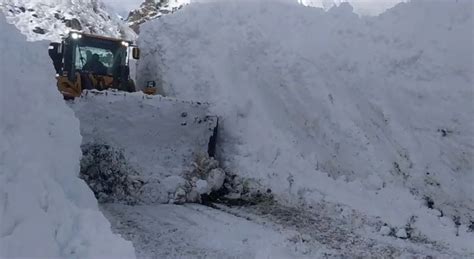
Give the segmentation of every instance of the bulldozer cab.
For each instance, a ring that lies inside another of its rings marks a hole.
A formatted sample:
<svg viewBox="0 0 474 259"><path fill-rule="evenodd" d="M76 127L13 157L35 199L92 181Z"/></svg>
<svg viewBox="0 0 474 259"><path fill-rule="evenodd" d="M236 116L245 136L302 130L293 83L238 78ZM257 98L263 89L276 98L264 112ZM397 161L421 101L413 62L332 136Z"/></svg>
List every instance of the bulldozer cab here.
<svg viewBox="0 0 474 259"><path fill-rule="evenodd" d="M83 89L92 89L103 90L113 88L125 91L131 92L135 91L135 86L133 81L130 77L129 59L139 59L140 50L129 41L87 34L79 32L70 32L61 43L51 43L49 49L49 54L53 62L57 76L57 85L59 90L67 98L79 97Z"/></svg>

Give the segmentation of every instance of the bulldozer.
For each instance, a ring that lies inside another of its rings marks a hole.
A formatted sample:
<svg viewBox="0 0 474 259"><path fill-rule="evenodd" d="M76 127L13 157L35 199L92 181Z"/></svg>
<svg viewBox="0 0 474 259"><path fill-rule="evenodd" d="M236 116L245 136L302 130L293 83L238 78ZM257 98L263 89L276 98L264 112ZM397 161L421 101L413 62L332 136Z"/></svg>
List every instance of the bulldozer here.
<svg viewBox="0 0 474 259"><path fill-rule="evenodd" d="M130 41L114 38L83 33L78 31L71 31L63 39L61 43L51 43L49 47L49 55L52 59L56 74L58 90L62 93L65 99L72 99L81 96L83 90L87 90L94 89L99 90L114 89L129 92L136 92L135 80L130 76L130 61L140 59L140 49ZM140 87L145 94L153 95L157 93L155 81L149 81L146 86Z"/></svg>
<svg viewBox="0 0 474 259"><path fill-rule="evenodd" d="M181 175L192 167L197 156L206 155L210 157L215 156L217 139L218 117L209 113L210 104L197 101L183 100L162 96L158 91L154 80L149 80L145 86L136 87L134 77L131 72L130 63L140 58L140 49L130 41L73 31L68 33L62 42L49 44L49 52L56 72L57 88L79 120L83 147L92 147L97 146L106 147L120 152L120 157L131 171L139 172L142 182L155 183L161 190L166 188L166 184L162 183L162 179ZM100 157L96 161L105 161Z"/></svg>

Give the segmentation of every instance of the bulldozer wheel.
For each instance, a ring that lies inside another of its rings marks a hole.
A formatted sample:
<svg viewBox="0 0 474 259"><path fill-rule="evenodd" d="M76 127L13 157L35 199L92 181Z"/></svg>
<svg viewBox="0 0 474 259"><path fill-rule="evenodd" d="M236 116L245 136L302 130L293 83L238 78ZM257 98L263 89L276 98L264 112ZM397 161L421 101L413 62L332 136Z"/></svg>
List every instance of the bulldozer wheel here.
<svg viewBox="0 0 474 259"><path fill-rule="evenodd" d="M134 80L130 79L128 82L127 87L127 91L130 92L135 92L136 90L135 84Z"/></svg>

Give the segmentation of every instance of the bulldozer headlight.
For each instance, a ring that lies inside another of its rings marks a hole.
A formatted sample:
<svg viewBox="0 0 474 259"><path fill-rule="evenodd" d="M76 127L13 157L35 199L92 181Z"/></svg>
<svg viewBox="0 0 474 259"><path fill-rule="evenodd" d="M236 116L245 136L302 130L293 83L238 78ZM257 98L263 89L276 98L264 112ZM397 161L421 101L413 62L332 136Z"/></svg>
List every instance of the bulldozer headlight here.
<svg viewBox="0 0 474 259"><path fill-rule="evenodd" d="M71 33L71 38L75 40L76 39L82 38L82 35L81 35L77 33Z"/></svg>
<svg viewBox="0 0 474 259"><path fill-rule="evenodd" d="M121 42L123 46L128 47L129 45L129 43L125 41L123 41Z"/></svg>

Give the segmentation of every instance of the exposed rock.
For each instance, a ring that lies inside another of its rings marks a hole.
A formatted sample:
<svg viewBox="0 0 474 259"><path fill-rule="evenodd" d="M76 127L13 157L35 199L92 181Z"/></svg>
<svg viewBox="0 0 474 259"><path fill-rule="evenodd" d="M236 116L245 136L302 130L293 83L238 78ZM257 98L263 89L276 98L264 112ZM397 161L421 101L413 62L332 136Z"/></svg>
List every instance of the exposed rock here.
<svg viewBox="0 0 474 259"><path fill-rule="evenodd" d="M67 19L64 21L66 26L72 29L77 30L82 30L82 26L79 20L75 18L71 18L73 19Z"/></svg>
<svg viewBox="0 0 474 259"><path fill-rule="evenodd" d="M0 6L0 10L5 14L7 21L15 25L23 34L27 36L28 40L35 41L39 40L60 41L67 33L71 29L82 31L86 33L93 33L105 36L135 40L136 34L121 20L112 15L109 15L106 6L98 0L49 0L45 3L41 1L30 1L2 0Z"/></svg>
<svg viewBox="0 0 474 259"><path fill-rule="evenodd" d="M46 30L42 28L38 27L35 27L33 30L34 33L43 34L47 33L46 32Z"/></svg>
<svg viewBox="0 0 474 259"><path fill-rule="evenodd" d="M159 17L164 14L168 14L174 12L183 6L181 5L177 5L168 1L170 0L145 0L140 6L140 8L131 11L128 16L126 20L131 28L137 33L139 33L139 26L146 21L154 19Z"/></svg>

